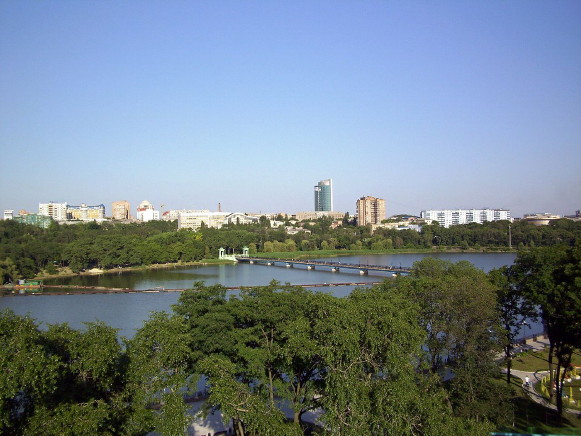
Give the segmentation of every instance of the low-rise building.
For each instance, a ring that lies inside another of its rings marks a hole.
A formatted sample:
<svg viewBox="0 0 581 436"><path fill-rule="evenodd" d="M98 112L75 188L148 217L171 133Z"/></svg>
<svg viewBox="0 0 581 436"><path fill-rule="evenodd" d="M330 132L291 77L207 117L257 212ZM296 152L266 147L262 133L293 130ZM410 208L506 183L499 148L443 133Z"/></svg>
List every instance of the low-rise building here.
<svg viewBox="0 0 581 436"><path fill-rule="evenodd" d="M88 221L105 221L105 207L103 204L92 206L87 205L83 203L79 206L68 205L67 208L67 215L66 213L67 220Z"/></svg>
<svg viewBox="0 0 581 436"><path fill-rule="evenodd" d="M27 213L29 214L19 215L14 217L13 220L20 223L32 225L43 228L48 228L53 221L53 218L49 216L38 214L33 214Z"/></svg>
<svg viewBox="0 0 581 436"><path fill-rule="evenodd" d="M330 217L336 220L340 220L345 216L345 212L323 211L310 211L305 212L299 212L292 216L294 218L299 221L310 220L314 220L325 217Z"/></svg>
<svg viewBox="0 0 581 436"><path fill-rule="evenodd" d="M224 212L211 212L208 210L201 210L197 211L181 212L178 217L178 229L183 229L185 228L194 230L198 230L203 225L214 228L221 228L226 217L230 213Z"/></svg>
<svg viewBox="0 0 581 436"><path fill-rule="evenodd" d="M467 224L472 223L477 223L481 224L488 221L494 221L505 220L512 221L510 210L502 209L455 209L453 210L425 210L421 212L420 217L428 222L438 222L440 226L447 228L453 225Z"/></svg>
<svg viewBox="0 0 581 436"><path fill-rule="evenodd" d="M525 214L522 220L530 223L534 225L539 226L548 225L552 221L556 220L561 219L561 216L548 213L537 213L533 214Z"/></svg>
<svg viewBox="0 0 581 436"><path fill-rule="evenodd" d="M259 222L259 217L249 215L242 213L220 212L212 212L208 210L191 210L189 211L183 211L178 214L178 229L188 229L197 230L204 225L213 228L221 228L225 225L232 224L254 224Z"/></svg>

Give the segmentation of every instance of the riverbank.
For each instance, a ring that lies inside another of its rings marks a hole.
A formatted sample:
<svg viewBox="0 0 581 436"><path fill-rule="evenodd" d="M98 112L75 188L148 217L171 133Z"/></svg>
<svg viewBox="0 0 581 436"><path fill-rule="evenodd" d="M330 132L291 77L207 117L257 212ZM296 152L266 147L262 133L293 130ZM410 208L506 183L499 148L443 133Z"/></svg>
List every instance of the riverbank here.
<svg viewBox="0 0 581 436"><path fill-rule="evenodd" d="M306 259L330 257L352 256L373 255L419 254L440 253L517 253L516 249L501 248L497 247L492 248L468 249L462 249L458 247L441 247L435 246L430 248L414 249L390 249L372 250L368 249L352 250L341 249L339 250L321 250L305 251L283 252L267 252L255 253L252 255L261 255L259 257L276 259L283 258Z"/></svg>
<svg viewBox="0 0 581 436"><path fill-rule="evenodd" d="M161 269L178 268L192 266L203 266L219 264L229 264L233 261L216 259L205 259L201 261L158 264L133 266L129 267L122 267L107 269L101 269L95 268L77 273L71 271L68 267L60 268L58 274L52 274L42 273L32 278L35 280L43 280L57 278L62 278L82 276L90 276L104 274L115 274L136 271L143 271Z"/></svg>
<svg viewBox="0 0 581 436"><path fill-rule="evenodd" d="M15 292L2 294L5 296L26 296L59 295L103 294L136 293L153 293L176 292L183 292L190 289L182 288L176 289L160 287L152 289L140 289L116 288L97 286L63 285L47 285L39 290L32 290L24 292ZM304 288L322 288L348 286L352 287L359 286L373 286L383 283L379 281L374 282L352 282L330 283L297 284L293 286ZM229 291L235 291L250 287L246 286L230 286L224 288Z"/></svg>

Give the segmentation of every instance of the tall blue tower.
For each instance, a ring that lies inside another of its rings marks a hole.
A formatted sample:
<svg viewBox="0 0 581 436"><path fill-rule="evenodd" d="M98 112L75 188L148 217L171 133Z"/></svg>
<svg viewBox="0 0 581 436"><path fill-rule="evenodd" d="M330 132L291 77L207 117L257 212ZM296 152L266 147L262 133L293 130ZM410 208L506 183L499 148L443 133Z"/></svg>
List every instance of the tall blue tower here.
<svg viewBox="0 0 581 436"><path fill-rule="evenodd" d="M314 187L315 207L315 211L324 211L328 212L333 211L333 198L332 183L332 179L327 179L319 182Z"/></svg>

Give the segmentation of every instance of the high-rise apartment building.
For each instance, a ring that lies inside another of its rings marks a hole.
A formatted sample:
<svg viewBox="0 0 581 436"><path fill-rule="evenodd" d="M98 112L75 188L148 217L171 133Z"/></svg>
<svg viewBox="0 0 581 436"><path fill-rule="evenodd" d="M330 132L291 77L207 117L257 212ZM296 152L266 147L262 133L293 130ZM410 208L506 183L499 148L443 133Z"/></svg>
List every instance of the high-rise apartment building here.
<svg viewBox="0 0 581 436"><path fill-rule="evenodd" d="M125 220L130 219L131 215L130 214L130 203L124 200L122 201L117 201L112 203L112 218L115 220Z"/></svg>
<svg viewBox="0 0 581 436"><path fill-rule="evenodd" d="M510 210L500 209L471 209L467 210L458 209L454 210L427 210L421 211L420 217L428 221L434 221L438 222L440 226L447 228L452 225L475 223L483 224L483 222L492 221L505 220L512 221Z"/></svg>
<svg viewBox="0 0 581 436"><path fill-rule="evenodd" d="M333 198L332 179L327 179L319 182L314 188L315 210L316 212L323 211L333 211Z"/></svg>
<svg viewBox="0 0 581 436"><path fill-rule="evenodd" d="M68 207L67 203L58 203L50 202L45 204L39 204L39 210L38 215L49 216L57 221L67 221L67 207Z"/></svg>
<svg viewBox="0 0 581 436"><path fill-rule="evenodd" d="M365 196L356 201L357 217L358 215L357 221L359 226L364 226L369 224L374 225L380 224L386 217L385 201L386 200L369 196Z"/></svg>

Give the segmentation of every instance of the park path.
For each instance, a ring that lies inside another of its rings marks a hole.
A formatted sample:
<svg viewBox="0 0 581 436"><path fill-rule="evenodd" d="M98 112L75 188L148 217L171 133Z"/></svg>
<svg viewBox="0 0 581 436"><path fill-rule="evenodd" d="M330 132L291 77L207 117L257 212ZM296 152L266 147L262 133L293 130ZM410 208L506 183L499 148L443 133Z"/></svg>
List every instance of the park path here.
<svg viewBox="0 0 581 436"><path fill-rule="evenodd" d="M558 407L545 399L535 388L536 383L548 374L548 371L533 371L535 372L517 370L511 369L511 375L517 377L523 381L523 388L529 397L530 398L537 403L556 412ZM581 417L581 411L564 407L564 411ZM527 375L530 379L530 383L528 387L524 385L525 378ZM503 373L506 373L506 369L502 369Z"/></svg>

